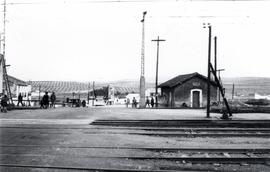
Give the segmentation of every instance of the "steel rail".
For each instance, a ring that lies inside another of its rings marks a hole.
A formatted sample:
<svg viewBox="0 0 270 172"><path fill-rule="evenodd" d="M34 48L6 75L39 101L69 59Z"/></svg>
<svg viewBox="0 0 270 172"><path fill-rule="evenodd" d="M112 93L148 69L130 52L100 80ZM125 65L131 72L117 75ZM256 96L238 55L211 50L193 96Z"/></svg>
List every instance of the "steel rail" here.
<svg viewBox="0 0 270 172"><path fill-rule="evenodd" d="M244 120L236 119L229 120L211 119L199 119L201 120L195 119L170 119L172 120L166 119L145 119L141 120L119 119L98 119L93 122L202 122L200 123L207 122L212 122L227 123L231 123L240 122L238 123L247 122L252 122L250 123L259 122L264 122L270 123L270 120L264 119L266 120L260 119L242 119Z"/></svg>
<svg viewBox="0 0 270 172"><path fill-rule="evenodd" d="M228 148L230 149L222 148L190 148L186 147L186 148L162 147L128 147L118 146L120 147L112 146L102 146L104 147L98 146L82 146L54 145L0 145L0 148L17 147L37 147L56 148L60 148L79 149L122 149L139 150L158 151L177 151L184 152L182 151L195 152L207 152L211 153L213 152L217 152L224 153L222 152L233 153L251 153L249 152L256 153L270 153L270 148L250 148L252 149L244 148Z"/></svg>
<svg viewBox="0 0 270 172"><path fill-rule="evenodd" d="M216 132L221 131L244 131L242 132L248 131L246 132L252 131L256 132L257 131L269 131L270 133L270 128L201 128L183 127L179 128L173 127L118 127L114 126L110 127L105 127L99 126L101 127L43 127L37 126L39 127L27 126L0 126L0 128L5 129L21 129L28 130L26 129L37 130L43 130L41 129L50 130L54 130L52 129L58 130L65 129L70 130L74 129L79 130L91 130L95 129L112 130L121 130L125 129L130 130L139 130L156 131L154 130L163 131L218 131Z"/></svg>
<svg viewBox="0 0 270 172"><path fill-rule="evenodd" d="M270 138L270 133L265 133L261 132L255 133L241 133L243 132L237 133L215 133L211 132L207 133L196 133L188 132L190 133L182 132L184 133L174 132L167 133L149 132L112 132L104 131L106 132L95 131L97 132L90 131L92 132L84 132L81 134L92 135L120 135L118 134L125 135L134 135L151 136L170 137L249 137ZM42 135L46 134L45 135L51 134L52 135L70 135L75 133L69 132L64 132L60 133L54 132L38 132L38 134ZM5 134L12 134L16 133L16 134L20 133L25 134L25 132L5 132ZM28 135L33 135L37 133L32 132L34 133L28 133Z"/></svg>
<svg viewBox="0 0 270 172"><path fill-rule="evenodd" d="M31 165L13 164L0 164L0 167L4 167L19 168L26 168L43 169L61 170L70 170L75 171L73 170L80 171L87 171L92 172L90 171L97 172L179 172L186 171L186 170L154 170L136 169L125 169L107 168L93 168L74 166L58 166L40 165ZM196 171L190 170L188 170L190 172L194 172ZM198 171L206 171L204 170L195 170Z"/></svg>
<svg viewBox="0 0 270 172"><path fill-rule="evenodd" d="M190 157L192 156L186 157L182 157L158 156L153 157L141 156L95 156L83 155L79 155L72 158L78 158L99 159L114 159L135 160L161 160L174 161L178 161L206 163L211 163L216 162L225 164L228 163L233 164L237 163L244 162L252 164L268 164L270 161L270 157ZM58 158L68 156L66 155L55 155L35 154L0 154L2 159L5 156L14 156L19 157L17 156L21 155L21 157L54 157Z"/></svg>

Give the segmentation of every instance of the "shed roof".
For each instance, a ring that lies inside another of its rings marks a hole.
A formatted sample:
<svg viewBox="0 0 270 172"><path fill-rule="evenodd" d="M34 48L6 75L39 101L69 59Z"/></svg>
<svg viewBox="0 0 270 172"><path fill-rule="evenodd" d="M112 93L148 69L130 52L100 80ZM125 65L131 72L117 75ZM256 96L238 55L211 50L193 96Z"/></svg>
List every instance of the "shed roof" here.
<svg viewBox="0 0 270 172"><path fill-rule="evenodd" d="M22 86L27 86L28 85L27 82L24 81L16 78L12 76L8 75L8 81L17 85Z"/></svg>
<svg viewBox="0 0 270 172"><path fill-rule="evenodd" d="M158 87L174 87L178 85L182 84L191 79L195 77L198 77L202 79L207 81L207 77L196 72L193 73L181 75L179 75L159 85ZM213 81L210 82L214 85L215 85L217 84Z"/></svg>

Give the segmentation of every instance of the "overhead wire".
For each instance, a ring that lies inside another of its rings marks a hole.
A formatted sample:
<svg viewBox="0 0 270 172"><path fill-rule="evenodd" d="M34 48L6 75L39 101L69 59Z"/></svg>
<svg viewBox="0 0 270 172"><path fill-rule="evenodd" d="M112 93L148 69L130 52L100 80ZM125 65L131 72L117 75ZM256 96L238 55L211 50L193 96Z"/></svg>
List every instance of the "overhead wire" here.
<svg viewBox="0 0 270 172"><path fill-rule="evenodd" d="M60 2L51 1L53 2L44 1L40 2L31 2L33 1L25 2L10 2L5 4L8 5L22 5L47 4L57 4L61 3L68 4L66 3L73 4L92 3L139 3L156 2L189 2L198 1L219 2L228 2L226 1L235 2L242 2L247 1L245 2L256 1L270 1L270 0L92 0L76 1L72 1L64 0ZM4 3L0 4L3 5L4 5Z"/></svg>

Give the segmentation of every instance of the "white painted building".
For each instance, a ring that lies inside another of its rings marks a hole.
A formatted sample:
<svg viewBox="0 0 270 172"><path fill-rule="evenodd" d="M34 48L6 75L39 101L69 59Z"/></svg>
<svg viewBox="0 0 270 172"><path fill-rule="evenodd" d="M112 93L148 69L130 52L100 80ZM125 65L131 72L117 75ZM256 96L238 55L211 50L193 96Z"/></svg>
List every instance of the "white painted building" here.
<svg viewBox="0 0 270 172"><path fill-rule="evenodd" d="M265 99L270 100L270 95L261 95L257 93L255 93L254 98L257 99Z"/></svg>

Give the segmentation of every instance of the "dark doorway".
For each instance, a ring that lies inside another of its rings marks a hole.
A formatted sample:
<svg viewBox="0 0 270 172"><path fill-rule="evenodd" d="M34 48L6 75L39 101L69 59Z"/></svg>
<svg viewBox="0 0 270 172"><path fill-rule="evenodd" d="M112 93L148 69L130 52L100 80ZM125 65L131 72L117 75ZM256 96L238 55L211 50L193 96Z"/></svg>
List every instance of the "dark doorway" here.
<svg viewBox="0 0 270 172"><path fill-rule="evenodd" d="M193 91L193 98L192 103L193 101L192 107L195 108L199 108L200 106L200 92L198 91Z"/></svg>

